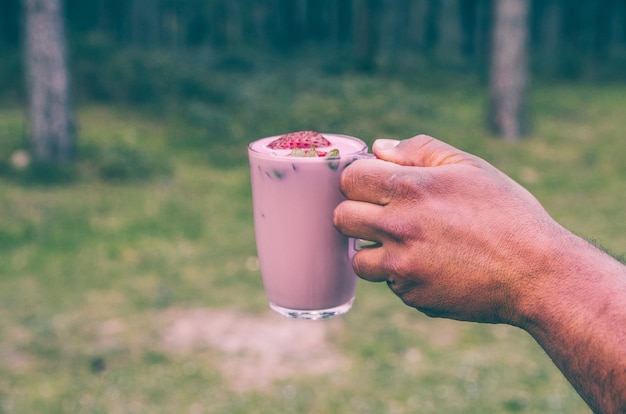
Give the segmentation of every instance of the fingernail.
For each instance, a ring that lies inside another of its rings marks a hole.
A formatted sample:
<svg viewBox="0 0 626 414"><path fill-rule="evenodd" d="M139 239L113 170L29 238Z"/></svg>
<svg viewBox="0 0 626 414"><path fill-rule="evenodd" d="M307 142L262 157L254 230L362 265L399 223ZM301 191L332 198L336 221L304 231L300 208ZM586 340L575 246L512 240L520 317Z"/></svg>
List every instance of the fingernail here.
<svg viewBox="0 0 626 414"><path fill-rule="evenodd" d="M399 145L400 141L399 140L387 139L377 139L373 144L373 148L375 148L378 150L389 150L393 149Z"/></svg>

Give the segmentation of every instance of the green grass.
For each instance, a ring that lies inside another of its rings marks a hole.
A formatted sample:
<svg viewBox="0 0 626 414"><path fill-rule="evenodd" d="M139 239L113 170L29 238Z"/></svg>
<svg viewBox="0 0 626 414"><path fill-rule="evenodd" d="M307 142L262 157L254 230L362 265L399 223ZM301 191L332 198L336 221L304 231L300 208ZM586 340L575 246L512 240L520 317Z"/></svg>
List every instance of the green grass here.
<svg viewBox="0 0 626 414"><path fill-rule="evenodd" d="M95 106L81 107L77 114L80 136L78 162L61 180L47 180L39 173L16 172L7 160L14 151L24 147L25 123L21 110L5 108L0 111L0 376L0 413L170 413L174 412L239 413L289 412L298 413L441 413L452 412L479 413L584 413L589 411L538 346L525 333L506 326L488 326L430 319L401 304L383 285L360 283L355 308L335 323L331 343L348 361L331 374L293 373L260 390L234 391L218 364L238 356L210 347L177 354L164 349L161 336L171 310L200 308L223 309L254 317L268 311L258 272L253 264L255 252L245 143L262 136L306 128L351 134L371 142L376 137L404 138L424 131L483 157L527 186L559 221L577 233L595 240L619 255L626 253L626 160L623 143L626 86L537 85L532 95L534 134L516 145L495 140L484 130L484 91L472 81L430 84L425 80L355 75L321 76L305 71L298 74L286 72L255 72L240 78L225 74L214 82L229 81L233 92L224 102L184 102L177 113L155 117L125 108Z"/></svg>

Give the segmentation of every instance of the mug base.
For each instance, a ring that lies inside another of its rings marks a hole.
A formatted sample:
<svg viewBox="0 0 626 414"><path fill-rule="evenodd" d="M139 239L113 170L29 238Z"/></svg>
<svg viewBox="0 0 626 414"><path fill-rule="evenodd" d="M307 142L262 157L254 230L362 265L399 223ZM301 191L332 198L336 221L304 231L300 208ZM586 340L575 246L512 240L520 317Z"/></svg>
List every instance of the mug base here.
<svg viewBox="0 0 626 414"><path fill-rule="evenodd" d="M269 304L271 309L284 316L292 319L309 320L321 320L330 318L344 314L350 310L354 301L354 296L349 301L342 305L332 308L316 310L318 309L293 309L282 307L271 302Z"/></svg>

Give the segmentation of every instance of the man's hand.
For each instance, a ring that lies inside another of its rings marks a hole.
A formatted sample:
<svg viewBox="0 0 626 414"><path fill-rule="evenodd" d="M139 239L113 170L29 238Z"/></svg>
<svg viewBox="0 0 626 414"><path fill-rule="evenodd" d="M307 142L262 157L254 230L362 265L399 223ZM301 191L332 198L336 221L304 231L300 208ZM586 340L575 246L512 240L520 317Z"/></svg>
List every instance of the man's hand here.
<svg viewBox="0 0 626 414"><path fill-rule="evenodd" d="M402 142L378 140L372 149L379 160L360 160L345 170L340 187L348 199L335 210L335 224L346 235L379 242L381 247L360 250L354 258L354 268L359 276L369 281L386 281L392 290L407 304L429 315L482 322L521 324L518 306L527 292L541 282L537 278L538 268L549 266L545 253L559 246L550 246L555 235L564 231L545 211L536 199L523 188L485 161L430 137L422 135Z"/></svg>
<svg viewBox="0 0 626 414"><path fill-rule="evenodd" d="M378 160L359 160L346 169L342 176L341 188L348 200L336 207L334 220L336 227L347 236L378 242L378 247L364 248L356 254L353 262L356 273L368 281L386 281L392 291L407 304L429 315L477 322L506 323L521 327L534 337L594 411L605 413L626 413L626 267L557 224L530 193L487 162L427 136L419 136L405 141L378 140L372 148Z"/></svg>

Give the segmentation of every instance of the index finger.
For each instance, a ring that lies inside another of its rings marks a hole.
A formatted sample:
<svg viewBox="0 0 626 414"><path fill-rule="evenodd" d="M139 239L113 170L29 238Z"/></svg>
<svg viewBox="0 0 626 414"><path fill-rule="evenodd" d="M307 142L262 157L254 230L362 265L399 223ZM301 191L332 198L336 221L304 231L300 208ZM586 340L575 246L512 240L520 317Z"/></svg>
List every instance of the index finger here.
<svg viewBox="0 0 626 414"><path fill-rule="evenodd" d="M340 185L341 190L345 197L350 200L367 202L384 206L389 203L393 195L397 190L393 182L393 178L400 168L397 164L390 162L377 159L365 159L356 161L344 170L341 176Z"/></svg>

